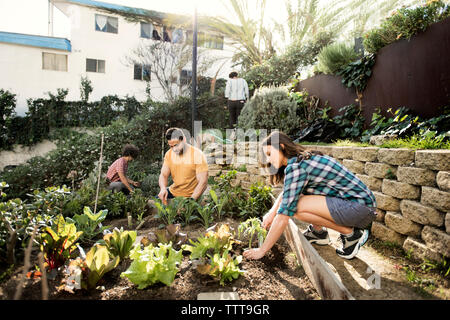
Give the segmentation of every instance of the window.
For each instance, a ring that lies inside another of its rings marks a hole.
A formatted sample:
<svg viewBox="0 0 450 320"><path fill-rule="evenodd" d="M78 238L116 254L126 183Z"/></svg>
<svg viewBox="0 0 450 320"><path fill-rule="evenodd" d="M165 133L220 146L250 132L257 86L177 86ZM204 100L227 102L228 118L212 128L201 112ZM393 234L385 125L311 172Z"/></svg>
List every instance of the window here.
<svg viewBox="0 0 450 320"><path fill-rule="evenodd" d="M144 38L151 39L153 34L153 26L151 23L147 23L141 22L141 37Z"/></svg>
<svg viewBox="0 0 450 320"><path fill-rule="evenodd" d="M184 41L184 33L182 29L175 29L172 33L172 43L183 43Z"/></svg>
<svg viewBox="0 0 450 320"><path fill-rule="evenodd" d="M163 27L163 41L167 42L171 42L172 34L172 30L169 29L165 27Z"/></svg>
<svg viewBox="0 0 450 320"><path fill-rule="evenodd" d="M151 71L150 66L146 65L136 64L134 66L134 78L135 80L139 80L150 81L151 79Z"/></svg>
<svg viewBox="0 0 450 320"><path fill-rule="evenodd" d="M114 17L112 17L96 14L95 17L95 30L98 31L106 32L111 33L118 33L118 18Z"/></svg>
<svg viewBox="0 0 450 320"><path fill-rule="evenodd" d="M199 46L212 49L218 49L222 50L223 48L223 37L211 35L209 34L202 34L201 43L199 38Z"/></svg>
<svg viewBox="0 0 450 320"><path fill-rule="evenodd" d="M64 71L68 71L67 62L67 55L42 52L42 68L46 70Z"/></svg>
<svg viewBox="0 0 450 320"><path fill-rule="evenodd" d="M182 70L180 74L180 84L183 85L188 85L190 82L192 78L192 70Z"/></svg>
<svg viewBox="0 0 450 320"><path fill-rule="evenodd" d="M206 34L202 32L199 32L197 36L197 43L198 47L202 47L206 48L223 50L224 38L221 36L217 36L209 34ZM193 41L193 32L188 30L187 35L188 40L191 44Z"/></svg>
<svg viewBox="0 0 450 320"><path fill-rule="evenodd" d="M86 60L86 71L88 72L92 72L105 73L105 60L87 59Z"/></svg>
<svg viewBox="0 0 450 320"><path fill-rule="evenodd" d="M163 41L170 41L170 37L168 33L167 32L163 32L163 27L149 23L142 22L140 23L141 27L141 37L144 38L156 40L161 40L162 38L167 39Z"/></svg>

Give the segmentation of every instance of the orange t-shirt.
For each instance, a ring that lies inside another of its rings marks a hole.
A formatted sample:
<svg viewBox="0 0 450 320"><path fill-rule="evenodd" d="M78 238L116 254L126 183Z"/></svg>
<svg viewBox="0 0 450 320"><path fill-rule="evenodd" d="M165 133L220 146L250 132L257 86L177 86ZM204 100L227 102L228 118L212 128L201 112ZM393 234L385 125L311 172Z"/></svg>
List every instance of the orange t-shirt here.
<svg viewBox="0 0 450 320"><path fill-rule="evenodd" d="M171 149L165 153L163 166L167 166L170 170L172 178L174 183L169 188L170 192L176 197L181 196L186 197L190 197L198 184L196 174L203 172L208 171L207 161L205 156L201 150L191 145L187 145L186 149L181 156L175 153Z"/></svg>

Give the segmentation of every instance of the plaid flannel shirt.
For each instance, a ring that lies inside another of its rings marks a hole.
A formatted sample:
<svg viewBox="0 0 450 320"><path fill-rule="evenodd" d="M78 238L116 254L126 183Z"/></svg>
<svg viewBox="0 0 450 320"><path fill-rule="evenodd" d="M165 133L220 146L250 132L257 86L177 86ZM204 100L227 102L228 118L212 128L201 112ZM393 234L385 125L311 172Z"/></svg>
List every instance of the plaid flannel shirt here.
<svg viewBox="0 0 450 320"><path fill-rule="evenodd" d="M366 185L351 172L337 161L329 156L313 155L311 158L302 160L298 163L296 157L290 158L285 169L284 185L282 199L280 206L277 212L285 215L292 216L297 212L297 204L301 194L308 195L320 195L340 198L345 200L357 202L368 207L376 207L376 201L373 194Z"/></svg>

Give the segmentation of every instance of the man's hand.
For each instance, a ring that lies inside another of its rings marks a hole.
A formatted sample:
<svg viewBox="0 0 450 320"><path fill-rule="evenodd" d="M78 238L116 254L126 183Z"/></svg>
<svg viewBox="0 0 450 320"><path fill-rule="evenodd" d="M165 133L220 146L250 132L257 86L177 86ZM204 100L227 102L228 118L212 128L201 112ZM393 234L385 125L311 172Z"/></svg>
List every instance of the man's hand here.
<svg viewBox="0 0 450 320"><path fill-rule="evenodd" d="M167 205L167 202L168 192L166 188L162 189L161 188L159 195L158 193L158 198L161 200L164 205Z"/></svg>

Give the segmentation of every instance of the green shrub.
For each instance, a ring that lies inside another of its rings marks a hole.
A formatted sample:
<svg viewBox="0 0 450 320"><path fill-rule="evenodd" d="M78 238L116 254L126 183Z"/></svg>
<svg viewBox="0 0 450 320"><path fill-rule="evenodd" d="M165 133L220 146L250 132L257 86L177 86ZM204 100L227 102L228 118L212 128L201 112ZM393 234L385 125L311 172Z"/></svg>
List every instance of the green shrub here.
<svg viewBox="0 0 450 320"><path fill-rule="evenodd" d="M367 85L368 80L372 74L372 69L375 63L375 55L371 54L363 57L355 61L350 63L342 68L337 74L338 75L342 76L342 82L345 86L350 88L355 87L359 92L363 92Z"/></svg>
<svg viewBox="0 0 450 320"><path fill-rule="evenodd" d="M338 125L339 129L339 133L341 138L345 138L356 139L360 137L363 131L364 122L364 118L362 117L360 109L354 105L350 105L340 108L339 110L342 114L336 116L331 120Z"/></svg>
<svg viewBox="0 0 450 320"><path fill-rule="evenodd" d="M364 44L365 50L371 53L376 53L382 48L400 39L406 39L408 40L413 36L426 30L430 24L438 22L447 18L450 16L450 6L442 1L428 1L427 4L410 8L404 8L400 9L384 21L379 28L374 29L365 34Z"/></svg>
<svg viewBox="0 0 450 320"><path fill-rule="evenodd" d="M16 105L16 95L12 93L7 90L0 89L0 145L0 149L6 148L12 145L11 140L11 133L9 129L11 118L15 112L14 112Z"/></svg>
<svg viewBox="0 0 450 320"><path fill-rule="evenodd" d="M245 78L248 83L250 91L265 86L275 86L286 85L296 72L303 67L310 65L316 62L317 56L322 48L330 43L334 37L332 33L322 32L317 35L313 40L305 44L303 43L293 43L287 48L285 53L279 55L275 55L259 64L253 66L243 74L243 78Z"/></svg>
<svg viewBox="0 0 450 320"><path fill-rule="evenodd" d="M258 217L262 217L272 206L273 199L272 192L272 188L261 183L253 183L250 187L247 197L238 202L238 206L237 215L242 219L246 219Z"/></svg>
<svg viewBox="0 0 450 320"><path fill-rule="evenodd" d="M444 136L436 136L435 132L429 131L428 130L428 134L422 135L414 135L410 137L406 138L401 138L388 141L384 143L379 147L383 148L397 148L420 149L450 149L450 141L447 139L446 141Z"/></svg>
<svg viewBox="0 0 450 320"><path fill-rule="evenodd" d="M320 52L318 56L318 62L316 66L316 71L326 74L337 74L338 71L345 66L354 61L358 58L358 53L354 50L353 46L342 43L333 43L323 48Z"/></svg>
<svg viewBox="0 0 450 320"><path fill-rule="evenodd" d="M269 131L272 130L277 129L289 134L299 127L299 120L296 113L297 109L297 102L291 97L290 97L286 89L279 87L271 87L269 88L260 88L254 95L244 106L238 120L238 127L245 129L265 129Z"/></svg>

